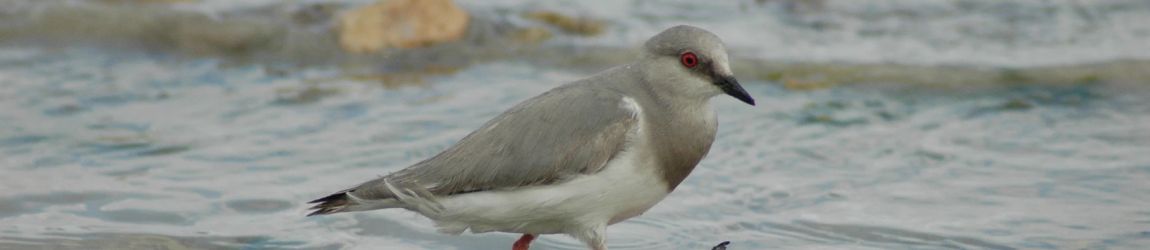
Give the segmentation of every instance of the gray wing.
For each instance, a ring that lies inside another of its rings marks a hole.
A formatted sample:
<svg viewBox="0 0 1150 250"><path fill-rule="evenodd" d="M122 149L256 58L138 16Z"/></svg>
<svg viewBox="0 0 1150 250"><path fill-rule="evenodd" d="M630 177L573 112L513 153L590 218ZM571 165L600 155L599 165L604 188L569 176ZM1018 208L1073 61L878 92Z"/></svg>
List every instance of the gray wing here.
<svg viewBox="0 0 1150 250"><path fill-rule="evenodd" d="M521 103L488 122L440 154L401 171L364 183L349 192L360 199L386 199L395 197L387 184L439 196L487 190L518 187L558 182L575 175L595 173L601 170L607 162L623 149L629 131L637 125L637 113L620 105L625 95L610 89L589 87L580 88L574 84L557 88Z"/></svg>

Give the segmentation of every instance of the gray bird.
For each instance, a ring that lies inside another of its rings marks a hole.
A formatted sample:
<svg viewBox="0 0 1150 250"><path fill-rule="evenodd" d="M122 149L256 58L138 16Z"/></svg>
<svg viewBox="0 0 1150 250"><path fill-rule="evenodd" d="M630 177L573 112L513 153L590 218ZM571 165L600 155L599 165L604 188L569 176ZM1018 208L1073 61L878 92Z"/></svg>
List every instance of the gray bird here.
<svg viewBox="0 0 1150 250"><path fill-rule="evenodd" d="M634 62L609 69L588 78L565 84L514 106L437 155L401 170L310 202L314 211L308 216L392 208L401 208L416 212L434 221L439 232L451 234L494 232L522 233L522 237L512 245L514 250L526 250L533 239L539 234L567 234L598 250L606 249L604 233L607 226L640 215L663 199L683 181L708 152L716 134L717 120L708 100L722 92L753 106L755 101L732 76L725 47L717 36L701 28L681 25L667 29L645 42L641 56Z"/></svg>

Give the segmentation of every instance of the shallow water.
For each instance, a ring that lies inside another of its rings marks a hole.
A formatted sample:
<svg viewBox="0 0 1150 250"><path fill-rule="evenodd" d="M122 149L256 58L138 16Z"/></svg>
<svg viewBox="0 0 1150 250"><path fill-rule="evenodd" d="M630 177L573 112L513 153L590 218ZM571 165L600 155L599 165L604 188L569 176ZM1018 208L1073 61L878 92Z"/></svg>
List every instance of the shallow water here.
<svg viewBox="0 0 1150 250"><path fill-rule="evenodd" d="M51 48L0 46L0 249L506 249L518 236L498 233L456 236L437 235L429 221L406 211L384 211L306 218L305 202L434 155L507 107L604 65L554 66L512 59L484 62L453 72L387 82L349 75L336 65L297 69L182 57L164 53L63 46ZM760 105L751 107L724 96L713 100L720 120L719 135L708 157L672 195L644 215L608 228L611 249L708 249L721 241L732 241L731 249L1140 249L1150 244L1150 79L1118 83L1084 77L1079 84L986 84L923 86L901 82L850 83L812 91L789 90L749 76L741 80ZM641 1L460 2L479 16L541 8L605 19L611 24L602 37L554 39L551 45L629 47L669 24L687 22L713 29L731 45L733 56L774 61L824 61L953 64L987 67L1110 62L1149 58L1150 6L1140 1L1045 2L1035 1L868 2L828 1L824 6L791 6L785 1L751 1L706 5L686 1L656 7ZM173 7L212 13L256 8L281 1L205 0ZM583 249L579 243L564 236L543 236L534 246L543 249Z"/></svg>
<svg viewBox="0 0 1150 250"><path fill-rule="evenodd" d="M472 249L505 248L516 236L508 234L445 236L436 234L428 221L403 210L304 218L305 201L400 168L434 154L507 107L582 74L512 62L493 63L430 79L423 85L393 88L375 82L340 79L335 71L312 69L286 73L254 67L228 67L206 60L176 60L154 55L74 50L44 52L2 50L0 60L0 158L4 167L0 180L0 248L88 246L128 247L185 246L196 248L303 248ZM744 84L760 103L752 108L725 97L714 100L720 119L720 133L710 154L678 190L645 215L609 228L609 245L614 249L701 249L728 239L734 249L853 248L1128 248L1150 244L1150 136L1144 126L1150 123L1150 88L1135 85L1017 86L971 89L945 89L890 85L843 87L811 92L792 92L768 83L751 81ZM546 249L580 249L578 242L561 236L546 236L537 244Z"/></svg>

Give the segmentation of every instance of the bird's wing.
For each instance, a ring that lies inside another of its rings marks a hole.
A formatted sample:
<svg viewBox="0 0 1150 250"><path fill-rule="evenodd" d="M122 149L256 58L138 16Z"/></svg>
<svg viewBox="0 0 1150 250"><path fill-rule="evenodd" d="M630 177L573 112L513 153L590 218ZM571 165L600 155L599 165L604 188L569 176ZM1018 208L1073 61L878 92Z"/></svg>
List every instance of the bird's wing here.
<svg viewBox="0 0 1150 250"><path fill-rule="evenodd" d="M578 88L568 85L553 90L519 104L485 124L439 155L392 174L362 184L348 193L362 199L381 199L398 198L391 187L400 187L413 195L428 194L439 196L470 192L518 187L559 182L576 175L596 173L602 169L610 159L623 150L631 131L638 127L639 111L633 102L629 104L622 93L603 88Z"/></svg>

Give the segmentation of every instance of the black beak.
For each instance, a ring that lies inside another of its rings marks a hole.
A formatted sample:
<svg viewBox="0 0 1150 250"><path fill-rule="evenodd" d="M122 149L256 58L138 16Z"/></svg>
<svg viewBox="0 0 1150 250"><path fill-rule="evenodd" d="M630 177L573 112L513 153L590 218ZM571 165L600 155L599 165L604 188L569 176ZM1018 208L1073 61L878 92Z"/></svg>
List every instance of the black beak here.
<svg viewBox="0 0 1150 250"><path fill-rule="evenodd" d="M731 96L754 107L755 103L753 99L743 88L733 76L718 76L715 83L722 91Z"/></svg>

